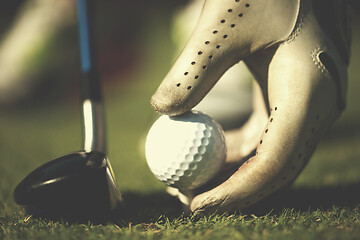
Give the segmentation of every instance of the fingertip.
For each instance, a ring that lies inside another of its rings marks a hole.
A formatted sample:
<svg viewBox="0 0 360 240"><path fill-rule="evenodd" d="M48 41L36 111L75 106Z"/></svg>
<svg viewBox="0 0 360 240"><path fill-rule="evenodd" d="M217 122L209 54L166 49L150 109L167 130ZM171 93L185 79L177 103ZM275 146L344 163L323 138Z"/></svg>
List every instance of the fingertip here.
<svg viewBox="0 0 360 240"><path fill-rule="evenodd" d="M212 213L216 211L218 211L219 208L217 203L217 199L211 196L212 195L209 196L206 192L195 197L194 198L191 202L190 206L190 210L194 213L199 214L205 214Z"/></svg>
<svg viewBox="0 0 360 240"><path fill-rule="evenodd" d="M199 202L197 201L197 197L195 197L190 204L190 208L191 212L196 213L201 212L201 208L199 206Z"/></svg>
<svg viewBox="0 0 360 240"><path fill-rule="evenodd" d="M186 106L181 99L177 99L171 92L165 91L158 91L150 98L150 103L153 109L158 113L167 115L172 116L180 115L190 110L191 108L186 107Z"/></svg>

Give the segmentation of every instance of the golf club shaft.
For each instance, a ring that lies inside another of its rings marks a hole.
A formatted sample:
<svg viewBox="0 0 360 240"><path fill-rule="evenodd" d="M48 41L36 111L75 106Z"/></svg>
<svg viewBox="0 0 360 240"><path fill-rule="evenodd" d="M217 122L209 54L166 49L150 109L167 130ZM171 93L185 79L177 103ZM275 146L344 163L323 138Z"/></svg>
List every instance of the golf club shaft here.
<svg viewBox="0 0 360 240"><path fill-rule="evenodd" d="M88 152L95 150L105 152L106 150L105 132L104 113L102 99L100 78L99 77L96 66L96 62L94 50L94 37L92 21L93 19L93 9L94 0L76 0L77 6L78 25L80 46L81 64L83 78L81 83L82 95L82 104L84 145L83 146L84 150Z"/></svg>

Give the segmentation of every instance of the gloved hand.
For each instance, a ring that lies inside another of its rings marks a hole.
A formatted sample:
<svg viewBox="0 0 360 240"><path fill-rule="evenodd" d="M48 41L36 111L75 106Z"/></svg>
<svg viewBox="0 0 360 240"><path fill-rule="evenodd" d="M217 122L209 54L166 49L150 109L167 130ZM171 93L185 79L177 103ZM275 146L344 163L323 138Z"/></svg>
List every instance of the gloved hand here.
<svg viewBox="0 0 360 240"><path fill-rule="evenodd" d="M350 36L347 4L340 0L206 0L197 26L186 46L152 98L151 103L154 109L163 114L178 115L190 110L200 102L226 70L241 60L245 62L255 78L253 112L247 123L239 129L226 132L226 141L228 149L227 161L217 183L208 188L199 189L179 195L181 199L189 205L191 211L221 212L246 208L274 192L292 183L307 163L321 138L344 109L347 86L347 67L349 59Z"/></svg>

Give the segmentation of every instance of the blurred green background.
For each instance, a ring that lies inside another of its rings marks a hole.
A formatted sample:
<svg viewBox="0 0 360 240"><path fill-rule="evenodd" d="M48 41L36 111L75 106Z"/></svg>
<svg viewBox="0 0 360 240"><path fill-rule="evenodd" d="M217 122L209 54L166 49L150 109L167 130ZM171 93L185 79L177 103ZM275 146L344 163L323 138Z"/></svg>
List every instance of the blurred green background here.
<svg viewBox="0 0 360 240"><path fill-rule="evenodd" d="M139 1L98 1L96 26L98 62L104 86L105 105L108 134L108 154L122 192L156 196L164 192L165 186L156 180L148 169L143 153L144 137L156 116L149 103L150 97L171 66L176 48L170 37L171 17L188 1L168 0L159 0L151 1L141 0ZM13 201L12 192L18 182L33 169L52 159L81 149L82 142L79 94L80 64L76 20L73 4L70 0L66 19L33 56L28 62L29 68L21 81L30 83L25 93L12 101L1 104L0 115L0 208L9 214L20 211ZM358 12L354 15L352 52L349 70L349 88L347 109L322 142L311 161L292 188L291 193L305 198L310 206L324 205L332 198L340 203L350 201L359 203L360 181L360 109L358 105L360 100L360 68L360 20ZM23 0L0 2L0 40L4 39L16 20L23 6ZM289 198L285 205L296 208L299 200Z"/></svg>

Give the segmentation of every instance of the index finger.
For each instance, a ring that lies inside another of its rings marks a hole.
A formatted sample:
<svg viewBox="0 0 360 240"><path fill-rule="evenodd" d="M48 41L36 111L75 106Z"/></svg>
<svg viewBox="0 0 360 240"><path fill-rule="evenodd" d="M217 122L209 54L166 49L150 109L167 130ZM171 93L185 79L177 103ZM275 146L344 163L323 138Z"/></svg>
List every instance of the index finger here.
<svg viewBox="0 0 360 240"><path fill-rule="evenodd" d="M202 99L210 90L227 69L247 56L259 50L281 41L287 39L294 27L298 12L299 6L299 1L278 0L262 1L252 1L248 3L243 1L233 0L220 1L218 0L207 0L204 5L201 16L195 30L185 48L169 72L152 98L151 103L154 109L161 113L169 115L179 115L191 109L199 103ZM271 12L273 16L269 18L267 12Z"/></svg>

